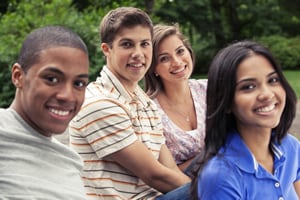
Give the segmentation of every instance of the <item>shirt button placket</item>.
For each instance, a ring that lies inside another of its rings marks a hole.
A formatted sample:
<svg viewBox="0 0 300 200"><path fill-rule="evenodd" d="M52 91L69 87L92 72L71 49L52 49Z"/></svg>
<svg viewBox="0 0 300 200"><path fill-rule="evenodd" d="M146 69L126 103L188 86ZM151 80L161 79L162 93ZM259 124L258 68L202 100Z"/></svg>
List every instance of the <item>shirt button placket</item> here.
<svg viewBox="0 0 300 200"><path fill-rule="evenodd" d="M275 185L276 188L279 188L280 187L280 183L278 182L276 182ZM284 200L284 198L283 197L279 197L278 200Z"/></svg>

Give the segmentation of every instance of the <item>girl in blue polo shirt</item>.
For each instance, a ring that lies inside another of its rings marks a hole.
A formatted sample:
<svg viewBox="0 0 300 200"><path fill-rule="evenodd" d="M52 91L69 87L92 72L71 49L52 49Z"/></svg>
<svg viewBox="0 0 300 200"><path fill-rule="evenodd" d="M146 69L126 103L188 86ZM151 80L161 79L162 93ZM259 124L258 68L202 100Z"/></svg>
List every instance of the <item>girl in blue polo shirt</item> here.
<svg viewBox="0 0 300 200"><path fill-rule="evenodd" d="M235 199L250 200L284 200L295 200L300 198L300 144L298 139L287 133L295 116L297 98L295 93L285 78L279 66L267 48L253 41L241 41L228 46L220 51L213 60L208 73L205 151L198 162L199 166L192 184L193 199L210 200L231 200Z"/></svg>

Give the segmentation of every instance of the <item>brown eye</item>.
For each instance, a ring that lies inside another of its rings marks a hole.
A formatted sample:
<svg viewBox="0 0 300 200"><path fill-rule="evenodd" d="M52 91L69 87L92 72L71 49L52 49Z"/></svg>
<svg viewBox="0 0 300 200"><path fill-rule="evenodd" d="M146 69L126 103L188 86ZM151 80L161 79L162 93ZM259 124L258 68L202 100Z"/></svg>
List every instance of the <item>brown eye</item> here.
<svg viewBox="0 0 300 200"><path fill-rule="evenodd" d="M131 42L127 41L125 41L121 43L121 46L125 48L129 48L133 46Z"/></svg>
<svg viewBox="0 0 300 200"><path fill-rule="evenodd" d="M80 88L85 88L87 86L87 82L85 81L79 80L74 82L75 87Z"/></svg>
<svg viewBox="0 0 300 200"><path fill-rule="evenodd" d="M169 61L169 57L167 56L161 56L159 59L160 62L168 62Z"/></svg>
<svg viewBox="0 0 300 200"><path fill-rule="evenodd" d="M146 41L145 41L143 42L142 42L141 46L145 47L150 46L150 43Z"/></svg>
<svg viewBox="0 0 300 200"><path fill-rule="evenodd" d="M277 77L273 77L269 79L269 83L275 83L280 82L279 78Z"/></svg>
<svg viewBox="0 0 300 200"><path fill-rule="evenodd" d="M45 77L46 80L51 83L55 83L59 82L58 78L53 76L49 76Z"/></svg>
<svg viewBox="0 0 300 200"><path fill-rule="evenodd" d="M253 84L244 84L246 85L242 85L240 88L240 90L247 91L254 89L256 86Z"/></svg>
<svg viewBox="0 0 300 200"><path fill-rule="evenodd" d="M178 50L177 53L178 54L180 55L184 54L185 50L186 49L182 48Z"/></svg>

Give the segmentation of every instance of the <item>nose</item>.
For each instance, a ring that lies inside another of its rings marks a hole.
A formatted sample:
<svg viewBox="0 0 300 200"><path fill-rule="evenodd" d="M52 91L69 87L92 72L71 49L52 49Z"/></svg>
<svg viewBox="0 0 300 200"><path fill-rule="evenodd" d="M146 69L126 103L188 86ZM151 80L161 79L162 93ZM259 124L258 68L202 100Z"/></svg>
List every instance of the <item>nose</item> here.
<svg viewBox="0 0 300 200"><path fill-rule="evenodd" d="M179 59L177 56L173 56L172 61L172 66L179 66L181 63L180 57Z"/></svg>
<svg viewBox="0 0 300 200"><path fill-rule="evenodd" d="M73 84L69 83L65 83L59 90L56 97L57 97L58 100L67 101L74 101L75 99L75 93L74 89Z"/></svg>
<svg viewBox="0 0 300 200"><path fill-rule="evenodd" d="M258 100L263 101L271 100L274 96L274 93L270 87L266 85L262 85L264 86L261 86L260 91L259 89Z"/></svg>
<svg viewBox="0 0 300 200"><path fill-rule="evenodd" d="M133 58L141 58L143 55L143 51L141 47L140 46L136 46L138 47L135 47L133 52L132 55Z"/></svg>

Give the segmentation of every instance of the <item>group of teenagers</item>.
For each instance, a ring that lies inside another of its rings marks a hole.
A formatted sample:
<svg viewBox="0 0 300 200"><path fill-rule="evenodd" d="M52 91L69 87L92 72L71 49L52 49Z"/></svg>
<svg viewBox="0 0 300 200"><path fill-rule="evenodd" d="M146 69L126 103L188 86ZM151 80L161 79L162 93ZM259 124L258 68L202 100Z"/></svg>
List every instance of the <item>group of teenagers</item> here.
<svg viewBox="0 0 300 200"><path fill-rule="evenodd" d="M195 63L195 56L189 42L180 31L178 25L154 25L148 15L140 9L132 7L120 7L108 12L102 19L99 29L101 42L100 47L105 57L106 62L96 80L89 80L89 57L87 48L83 40L75 33L69 29L61 26L48 26L36 29L27 36L21 48L17 62L12 67L12 82L16 88L14 100L9 107L0 109L0 199L61 199L65 200L102 199L124 200L131 199L181 200L188 199L213 200L243 200L278 199L295 200L300 198L300 142L288 132L296 113L297 96L284 76L280 66L266 47L254 41L246 40L234 42L220 50L213 59L209 68L207 79L191 79ZM53 136L67 131L70 138L70 145L63 145ZM143 79L143 88L139 84Z"/></svg>

